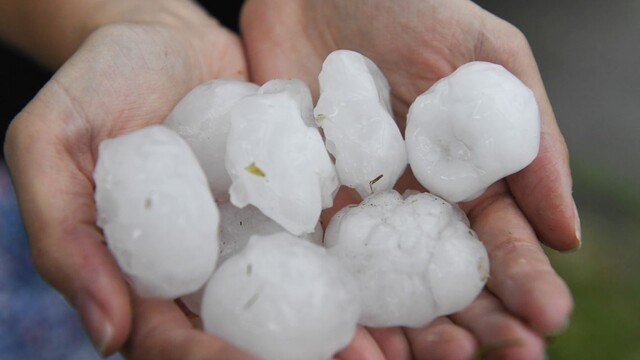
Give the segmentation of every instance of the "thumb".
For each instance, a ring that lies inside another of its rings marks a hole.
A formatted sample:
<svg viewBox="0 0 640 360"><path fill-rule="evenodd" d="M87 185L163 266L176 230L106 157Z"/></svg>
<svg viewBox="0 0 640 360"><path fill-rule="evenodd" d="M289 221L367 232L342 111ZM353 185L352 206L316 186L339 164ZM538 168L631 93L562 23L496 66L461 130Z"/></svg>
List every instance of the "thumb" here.
<svg viewBox="0 0 640 360"><path fill-rule="evenodd" d="M572 193L572 183L567 146L558 126L533 55L525 36L517 29L510 24L486 12L481 45L477 51L480 60L501 64L527 85L534 93L539 106L541 123L541 137L539 153L532 163L521 171L507 178L508 185L518 204L542 240L548 245L559 250L571 250L580 246L580 223Z"/></svg>
<svg viewBox="0 0 640 360"><path fill-rule="evenodd" d="M5 153L18 198L23 221L28 234L33 263L45 280L62 293L77 310L98 351L103 355L111 353L122 346L129 332L131 317L130 302L127 287L114 260L104 243L101 232L95 225L96 214L91 176L92 160L90 145L85 142L74 143L68 139L78 138L80 134L85 135L87 131L65 92L53 81L47 84L36 97L13 121L7 133Z"/></svg>

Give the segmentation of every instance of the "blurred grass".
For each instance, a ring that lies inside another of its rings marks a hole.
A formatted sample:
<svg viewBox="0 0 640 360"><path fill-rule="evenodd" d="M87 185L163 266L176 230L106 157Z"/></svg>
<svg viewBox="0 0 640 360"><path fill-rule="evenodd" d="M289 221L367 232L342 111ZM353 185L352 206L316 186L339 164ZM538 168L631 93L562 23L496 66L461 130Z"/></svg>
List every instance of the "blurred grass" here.
<svg viewBox="0 0 640 360"><path fill-rule="evenodd" d="M583 245L579 251L564 254L547 250L553 265L569 286L574 297L575 307L570 326L566 331L553 339L548 350L551 359L601 359L640 360L640 265L640 186L613 176L605 169L583 162L572 160L575 195L582 221Z"/></svg>

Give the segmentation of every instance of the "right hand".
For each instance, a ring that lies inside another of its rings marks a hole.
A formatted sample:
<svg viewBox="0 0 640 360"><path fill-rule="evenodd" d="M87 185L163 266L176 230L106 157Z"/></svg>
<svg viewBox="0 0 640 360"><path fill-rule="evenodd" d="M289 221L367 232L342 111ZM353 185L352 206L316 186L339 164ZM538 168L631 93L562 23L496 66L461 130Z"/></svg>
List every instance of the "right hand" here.
<svg viewBox="0 0 640 360"><path fill-rule="evenodd" d="M571 177L566 146L557 124L532 52L523 34L512 25L482 9L470 0L411 0L399 1L377 0L247 0L242 12L241 27L248 55L252 80L259 83L275 78L301 78L309 84L317 98L319 92L318 74L327 55L337 49L355 50L370 58L380 67L390 83L392 105L397 122L403 132L406 114L415 97L464 63L479 60L501 64L518 77L534 91L541 111L541 142L538 157L526 168L493 185L478 199L461 205L488 251L491 262L491 276L483 293L464 310L418 329L400 328L368 329L369 337L377 342L388 358L470 358L476 350L491 349L490 356L517 358L541 358L545 350L544 336L562 330L566 325L573 306L569 289L553 269L539 241L559 250L570 250L580 245L578 216L571 193ZM402 193L406 188L424 190L408 170L395 187ZM336 197L334 211L349 202L342 197ZM333 212L325 212L325 221Z"/></svg>
<svg viewBox="0 0 640 360"><path fill-rule="evenodd" d="M28 234L33 261L43 278L64 295L78 311L99 352L104 356L124 347L124 353L134 358L188 358L204 354L216 354L221 358L239 358L239 352L223 342L196 329L174 302L140 299L132 295L104 241L102 232L96 225L96 210L92 175L98 154L98 146L101 141L152 124L162 122L172 108L190 89L207 80L220 77L246 79L247 73L242 47L238 38L189 1L155 1L151 2L130 2L122 22L102 25L92 32L28 105L13 121L7 134L5 153L18 197L23 221Z"/></svg>

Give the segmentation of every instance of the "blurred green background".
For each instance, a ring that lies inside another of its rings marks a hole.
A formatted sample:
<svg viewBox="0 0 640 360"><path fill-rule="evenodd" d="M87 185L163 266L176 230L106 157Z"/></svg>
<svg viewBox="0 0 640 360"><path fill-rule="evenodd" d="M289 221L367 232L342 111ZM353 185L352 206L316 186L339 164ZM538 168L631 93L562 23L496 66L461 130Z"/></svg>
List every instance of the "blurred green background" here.
<svg viewBox="0 0 640 360"><path fill-rule="evenodd" d="M516 25L527 36L538 64L559 124L569 146L574 183L574 193L582 222L583 246L579 251L568 253L547 250L554 266L570 287L575 300L575 308L569 329L551 340L548 356L552 359L640 359L640 209L640 67L640 0L594 1L558 1L492 0L476 2L486 9Z"/></svg>
<svg viewBox="0 0 640 360"><path fill-rule="evenodd" d="M640 240L640 196L637 183L627 182L591 164L573 160L575 194L581 214L583 237L583 246L579 251L565 254L552 251L547 251L555 268L568 284L574 296L575 308L569 328L550 342L549 353L551 359L640 359L640 282L637 277L640 272Z"/></svg>

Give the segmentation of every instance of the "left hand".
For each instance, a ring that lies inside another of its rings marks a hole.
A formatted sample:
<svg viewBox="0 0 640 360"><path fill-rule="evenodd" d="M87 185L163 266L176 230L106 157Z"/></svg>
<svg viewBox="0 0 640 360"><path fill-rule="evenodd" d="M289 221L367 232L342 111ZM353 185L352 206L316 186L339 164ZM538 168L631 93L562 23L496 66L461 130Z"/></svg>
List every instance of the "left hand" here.
<svg viewBox="0 0 640 360"><path fill-rule="evenodd" d="M247 79L246 65L241 40L190 1L159 0L149 1L113 1L97 2L105 6L90 14L118 14L125 17L95 27L37 95L13 121L7 134L5 152L20 205L23 222L28 233L32 259L42 277L61 293L78 312L99 353L104 356L120 350L132 359L176 359L195 358L238 359L246 355L234 347L195 328L173 301L141 299L131 292L105 242L102 231L96 225L95 185L92 177L101 141L147 126L162 122L174 106L189 90L210 79L221 78ZM41 60L55 63L61 59L53 57Z"/></svg>
<svg viewBox="0 0 640 360"><path fill-rule="evenodd" d="M569 289L552 268L540 245L538 237L553 249L568 250L577 248L580 243L579 222L571 192L571 181L567 149L557 124L532 53L524 36L519 30L467 0L412 0L397 2L378 0L247 0L241 18L241 27L249 62L252 81L260 83L276 78L300 78L309 83L316 98L318 94L317 78L323 61L330 52L340 48L355 50L372 59L381 69L390 82L393 110L400 129L404 132L405 116L413 100L435 82L466 62L480 60L501 64L517 76L534 91L541 111L541 141L539 155L528 167L489 188L481 198L461 205L471 220L472 226L487 247L491 261L491 277L484 292L466 309L449 317L439 319L422 329L371 329L360 331L350 346L340 354L345 358L363 358L363 352L393 359L407 358L412 355L419 358L469 358L480 348L499 347L490 354L521 358L541 358L544 352L544 336L563 329L573 308ZM420 188L409 170L397 185L398 190ZM353 201L339 196L335 202L342 205Z"/></svg>

